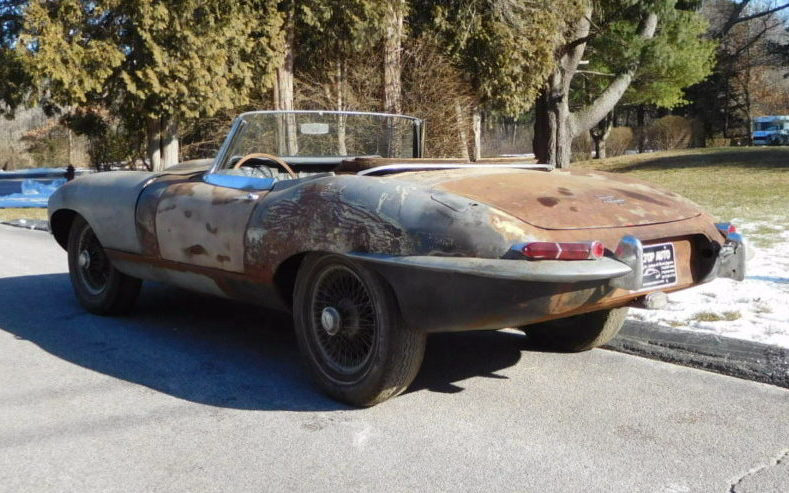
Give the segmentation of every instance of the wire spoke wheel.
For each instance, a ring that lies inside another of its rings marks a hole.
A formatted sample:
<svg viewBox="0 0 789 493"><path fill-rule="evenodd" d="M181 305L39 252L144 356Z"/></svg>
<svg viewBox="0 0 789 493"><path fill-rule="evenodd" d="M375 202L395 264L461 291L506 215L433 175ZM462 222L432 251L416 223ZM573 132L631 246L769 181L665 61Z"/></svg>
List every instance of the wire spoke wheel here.
<svg viewBox="0 0 789 493"><path fill-rule="evenodd" d="M341 401L358 406L371 406L397 395L405 390L415 377L423 357L426 337L423 331L405 324L393 290L383 277L363 264L336 254L313 253L306 256L299 268L293 298L295 331L301 352L316 383L329 395Z"/></svg>
<svg viewBox="0 0 789 493"><path fill-rule="evenodd" d="M141 281L116 270L94 231L84 219L78 216L74 219L70 229L67 247L69 271L73 289L79 303L90 312L101 315L115 315L127 313L132 307L140 289Z"/></svg>
<svg viewBox="0 0 789 493"><path fill-rule="evenodd" d="M88 228L84 228L81 232L78 243L78 251L77 255L78 265L78 274L83 282L86 289L92 294L99 294L106 289L110 274L111 265L107 256L92 229Z"/></svg>
<svg viewBox="0 0 789 493"><path fill-rule="evenodd" d="M319 350L323 359L336 378L345 381L364 371L368 365L374 352L378 332L380 329L375 306L369 291L359 276L347 267L340 265L330 265L319 273L312 291L310 328L313 332Z"/></svg>

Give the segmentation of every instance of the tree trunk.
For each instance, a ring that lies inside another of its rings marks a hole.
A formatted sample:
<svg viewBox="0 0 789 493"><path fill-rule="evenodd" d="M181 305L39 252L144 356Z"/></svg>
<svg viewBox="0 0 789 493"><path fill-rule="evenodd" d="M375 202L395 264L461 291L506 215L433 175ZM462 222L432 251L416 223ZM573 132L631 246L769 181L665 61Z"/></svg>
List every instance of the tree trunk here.
<svg viewBox="0 0 789 493"><path fill-rule="evenodd" d="M384 112L399 114L402 112L401 91L401 56L403 29L403 20L405 8L405 0L390 0L387 4L385 23L384 50L383 64L384 74Z"/></svg>
<svg viewBox="0 0 789 493"><path fill-rule="evenodd" d="M179 159L179 151L178 128L176 119L172 117L155 117L147 119L147 126L148 152L147 157L150 170L156 172L178 163Z"/></svg>
<svg viewBox="0 0 789 493"><path fill-rule="evenodd" d="M646 140L645 117L645 107L643 104L638 106L637 111L637 143L638 153L644 153L646 146Z"/></svg>
<svg viewBox="0 0 789 493"><path fill-rule="evenodd" d="M335 85L337 108L338 111L343 111L345 108L345 87L346 81L345 72L345 61L341 58L337 60L335 80ZM339 114L337 124L338 156L347 156L346 133L346 117Z"/></svg>
<svg viewBox="0 0 789 493"><path fill-rule="evenodd" d="M170 117L162 119L161 134L161 153L162 167L165 168L178 164L179 160L178 122L175 118Z"/></svg>
<svg viewBox="0 0 789 493"><path fill-rule="evenodd" d="M613 78L606 89L591 103L575 113L570 113L568 104L570 84L585 50L585 41L590 32L592 8L588 6L578 22L572 40L562 50L556 69L547 82L535 106L536 116L535 124L534 149L538 162L552 164L560 168L565 168L570 166L572 140L583 132L588 131L604 118L617 104L632 81L637 66L633 66ZM644 39L651 39L654 35L658 19L655 13L650 13L643 19L637 33Z"/></svg>
<svg viewBox="0 0 789 493"><path fill-rule="evenodd" d="M608 115L589 131L595 147L595 159L602 159L606 158L606 141L610 134L614 120L612 112Z"/></svg>
<svg viewBox="0 0 789 493"><path fill-rule="evenodd" d="M751 88L753 79L752 77L751 64L747 63L743 76L744 82L742 85L742 91L744 100L743 104L746 123L747 127L746 134L746 139L745 141L748 146L753 146L752 133L752 119ZM750 59L750 49L746 49L746 59Z"/></svg>
<svg viewBox="0 0 789 493"><path fill-rule="evenodd" d="M535 121L533 143L533 150L538 163L552 164L560 168L568 168L570 165L573 135L571 114L568 107L567 95L564 90L565 82L564 69L557 69L550 77L538 99L535 106Z"/></svg>
<svg viewBox="0 0 789 493"><path fill-rule="evenodd" d="M294 107L294 89L293 85L295 49L295 23L293 17L293 9L287 13L285 24L285 55L282 66L277 68L274 91L274 109L279 110L293 111ZM298 154L298 148L295 115L286 115L278 119L278 155L294 156Z"/></svg>
<svg viewBox="0 0 789 493"><path fill-rule="evenodd" d="M67 128L67 165L73 165L73 141L72 130L69 128Z"/></svg>
<svg viewBox="0 0 789 493"><path fill-rule="evenodd" d="M156 172L163 170L163 166L161 150L161 120L158 118L148 118L147 123L147 134L148 146L147 144L148 153L147 157L148 161L149 170Z"/></svg>
<svg viewBox="0 0 789 493"><path fill-rule="evenodd" d="M455 106L456 121L458 132L459 147L460 153L460 157L467 161L469 160L468 143L469 141L467 131L467 125L465 113L459 101L456 101Z"/></svg>
<svg viewBox="0 0 789 493"><path fill-rule="evenodd" d="M383 93L384 113L402 114L401 57L403 30L403 20L405 8L405 0L390 0L387 4L384 23L383 60L383 68L384 82ZM387 157L397 157L400 153L400 144L394 119L388 119L384 135L386 153Z"/></svg>
<svg viewBox="0 0 789 493"><path fill-rule="evenodd" d="M549 77L536 103L535 109L536 113L533 142L534 153L539 163L551 164L560 168L570 167L572 140L575 134L573 116L569 110L569 98L570 84L585 50L585 39L589 34L591 27L592 6L587 6L583 14L578 21L572 37L572 43L564 47L556 68Z"/></svg>
<svg viewBox="0 0 789 493"><path fill-rule="evenodd" d="M594 144L594 150L595 152L594 159L604 159L607 157L606 146L606 139L607 135L604 135L590 130L590 134L592 137Z"/></svg>
<svg viewBox="0 0 789 493"><path fill-rule="evenodd" d="M472 114L472 134L473 138L472 143L472 151L471 156L473 161L477 161L481 159L482 155L482 119L481 112L478 106L475 105Z"/></svg>

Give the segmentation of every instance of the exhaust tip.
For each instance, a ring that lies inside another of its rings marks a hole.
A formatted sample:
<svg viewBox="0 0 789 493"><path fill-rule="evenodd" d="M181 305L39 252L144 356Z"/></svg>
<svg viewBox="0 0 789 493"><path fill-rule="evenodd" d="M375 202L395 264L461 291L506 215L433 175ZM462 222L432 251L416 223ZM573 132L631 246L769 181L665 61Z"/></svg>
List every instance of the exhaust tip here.
<svg viewBox="0 0 789 493"><path fill-rule="evenodd" d="M664 309L668 303L668 298L666 293L661 291L650 293L635 301L631 306L638 308L652 310Z"/></svg>

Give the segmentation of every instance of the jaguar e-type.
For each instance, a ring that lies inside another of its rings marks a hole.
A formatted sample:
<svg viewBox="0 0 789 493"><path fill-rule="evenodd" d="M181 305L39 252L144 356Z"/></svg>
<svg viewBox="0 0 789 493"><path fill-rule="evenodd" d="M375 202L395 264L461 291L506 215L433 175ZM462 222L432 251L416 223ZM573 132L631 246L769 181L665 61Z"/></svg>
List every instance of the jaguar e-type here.
<svg viewBox="0 0 789 493"><path fill-rule="evenodd" d="M128 313L145 279L291 312L300 350L319 387L338 400L361 406L370 406L403 392L415 377L423 357L428 332L522 328L533 343L560 351L582 351L607 343L621 327L628 307L658 307L666 294L723 277L743 279L746 253L743 238L730 223L719 223L693 203L672 192L622 175L578 169L562 170L516 157L476 161L422 158L425 127L420 119L398 115L348 112L258 111L239 115L214 159L185 162L160 172L116 171L80 177L60 188L49 201L51 232L66 252L76 299L89 311L100 314Z"/></svg>

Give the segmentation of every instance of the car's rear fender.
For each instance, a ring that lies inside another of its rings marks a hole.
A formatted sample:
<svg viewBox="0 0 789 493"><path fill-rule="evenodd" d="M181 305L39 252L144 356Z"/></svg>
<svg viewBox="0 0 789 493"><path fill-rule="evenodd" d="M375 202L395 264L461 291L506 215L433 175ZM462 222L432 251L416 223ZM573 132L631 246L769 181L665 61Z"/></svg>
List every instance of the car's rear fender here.
<svg viewBox="0 0 789 493"><path fill-rule="evenodd" d="M700 234L688 237L666 239L675 244L677 253L677 282L666 287L644 289L639 280L634 286L616 281L627 280L631 272L641 272L640 265L629 267L627 259L610 252L603 259L582 261L454 258L450 257L396 257L351 253L351 258L378 272L392 287L406 323L429 332L497 329L505 327L515 327L589 312L635 304L652 292L684 289L711 279L719 268L714 258L704 258L701 252L714 244Z"/></svg>
<svg viewBox="0 0 789 493"><path fill-rule="evenodd" d="M494 209L453 195L410 184L399 184L373 177L335 176L316 179L281 190L274 190L261 200L249 220L245 242L245 264L249 273L258 277L271 279L280 264L293 255L317 251L331 253L367 252L394 255L432 255L498 258L506 254L512 244L532 238L529 226Z"/></svg>

